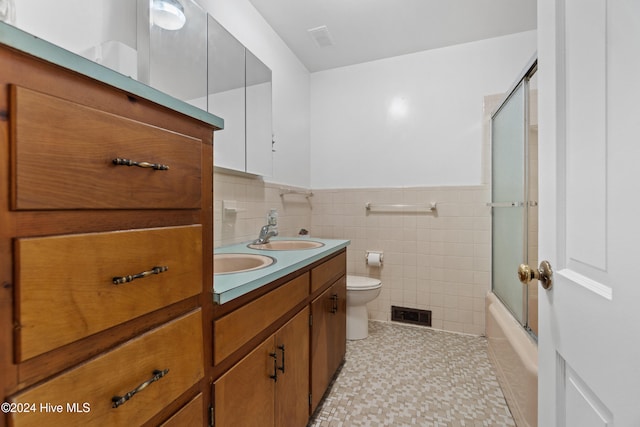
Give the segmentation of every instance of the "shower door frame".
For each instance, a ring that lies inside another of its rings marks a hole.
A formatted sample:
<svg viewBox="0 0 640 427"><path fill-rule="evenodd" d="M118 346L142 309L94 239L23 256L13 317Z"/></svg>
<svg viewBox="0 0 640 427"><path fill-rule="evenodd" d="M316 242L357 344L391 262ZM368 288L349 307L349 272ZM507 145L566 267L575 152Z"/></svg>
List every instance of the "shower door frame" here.
<svg viewBox="0 0 640 427"><path fill-rule="evenodd" d="M494 208L504 208L523 207L522 224L523 235L522 240L522 256L521 263L528 264L529 258L529 208L536 205L530 199L530 158L529 154L530 112L530 89L529 84L531 77L537 72L537 53L530 60L520 74L518 78L507 92L503 99L498 103L498 107L491 113L489 132L491 156L491 182L490 186L491 200L487 205L492 208L492 219ZM519 89L521 85L523 89L523 101L524 105L523 118L524 127L523 146L523 201L516 200L512 205L508 202L494 202L493 197L493 123L496 116ZM492 255L491 290L524 329L537 341L537 336L529 325L529 290L527 285L522 285L522 320L514 310L499 293L495 292L493 249L494 243L493 220L492 223L491 233L492 245ZM516 273L518 266L514 265L513 270L514 283L519 284Z"/></svg>

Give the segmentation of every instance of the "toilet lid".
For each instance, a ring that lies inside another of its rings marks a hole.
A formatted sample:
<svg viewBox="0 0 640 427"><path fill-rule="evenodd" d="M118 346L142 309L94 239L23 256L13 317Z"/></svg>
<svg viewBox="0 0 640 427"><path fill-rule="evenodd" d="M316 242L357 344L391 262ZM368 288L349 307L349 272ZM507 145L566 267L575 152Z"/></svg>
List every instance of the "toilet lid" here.
<svg viewBox="0 0 640 427"><path fill-rule="evenodd" d="M366 290L375 289L381 286L381 281L378 279L360 276L347 275L347 290Z"/></svg>

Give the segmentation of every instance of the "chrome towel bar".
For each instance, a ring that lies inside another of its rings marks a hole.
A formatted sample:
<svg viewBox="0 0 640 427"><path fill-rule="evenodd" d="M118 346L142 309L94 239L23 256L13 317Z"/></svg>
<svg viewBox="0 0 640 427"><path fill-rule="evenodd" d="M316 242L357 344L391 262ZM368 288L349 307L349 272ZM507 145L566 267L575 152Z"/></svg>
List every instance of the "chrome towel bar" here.
<svg viewBox="0 0 640 427"><path fill-rule="evenodd" d="M314 195L312 191L305 191L292 189L280 188L280 197L282 197L289 194L300 195L301 195L307 198L312 197Z"/></svg>
<svg viewBox="0 0 640 427"><path fill-rule="evenodd" d="M365 209L368 211L376 210L379 211L403 211L418 212L422 211L429 212L435 211L437 208L437 202L432 202L428 204L380 204L368 202L365 205Z"/></svg>

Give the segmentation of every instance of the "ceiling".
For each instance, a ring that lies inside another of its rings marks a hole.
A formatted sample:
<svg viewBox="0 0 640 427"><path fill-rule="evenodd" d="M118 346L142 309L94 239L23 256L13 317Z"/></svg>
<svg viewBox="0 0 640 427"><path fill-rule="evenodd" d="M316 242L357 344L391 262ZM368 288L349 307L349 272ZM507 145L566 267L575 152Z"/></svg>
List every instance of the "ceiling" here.
<svg viewBox="0 0 640 427"><path fill-rule="evenodd" d="M318 71L421 51L433 49L537 29L536 0L249 0L264 18L284 41L310 72ZM319 47L307 30L326 26L333 44L329 46Z"/></svg>

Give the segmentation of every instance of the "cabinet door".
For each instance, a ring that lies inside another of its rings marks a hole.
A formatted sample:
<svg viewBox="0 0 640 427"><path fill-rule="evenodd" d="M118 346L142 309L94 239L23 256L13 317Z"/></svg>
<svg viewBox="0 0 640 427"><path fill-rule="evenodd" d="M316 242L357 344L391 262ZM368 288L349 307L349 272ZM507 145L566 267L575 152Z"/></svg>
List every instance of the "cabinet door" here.
<svg viewBox="0 0 640 427"><path fill-rule="evenodd" d="M278 376L276 386L276 426L305 426L309 416L309 402L308 398L309 390L309 307L306 307L276 333L276 351L278 359Z"/></svg>
<svg viewBox="0 0 640 427"><path fill-rule="evenodd" d="M311 310L313 321L311 335L311 411L314 411L322 398L331 380L344 358L346 347L346 277L343 276L311 303Z"/></svg>
<svg viewBox="0 0 640 427"><path fill-rule="evenodd" d="M159 426L162 427L173 427L196 426L206 425L205 423L203 408L203 398L202 393L200 393L166 421Z"/></svg>
<svg viewBox="0 0 640 427"><path fill-rule="evenodd" d="M315 410L328 386L331 375L331 363L329 359L330 351L330 324L329 319L334 306L334 302L331 296L331 289L327 289L311 303L312 320L313 319L311 334L311 413Z"/></svg>
<svg viewBox="0 0 640 427"><path fill-rule="evenodd" d="M215 419L215 427L251 426L260 427L270 426L274 425L275 395L275 382L271 377L274 373L275 367L274 356L274 336L272 335L214 383Z"/></svg>

